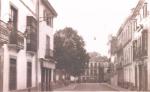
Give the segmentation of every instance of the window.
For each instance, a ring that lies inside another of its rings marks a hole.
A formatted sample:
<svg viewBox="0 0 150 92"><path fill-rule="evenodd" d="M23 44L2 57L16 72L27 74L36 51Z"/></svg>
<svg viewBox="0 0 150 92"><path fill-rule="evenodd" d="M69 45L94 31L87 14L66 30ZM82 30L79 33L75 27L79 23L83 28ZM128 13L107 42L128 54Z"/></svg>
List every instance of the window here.
<svg viewBox="0 0 150 92"><path fill-rule="evenodd" d="M137 40L133 41L133 60L135 60L137 56Z"/></svg>
<svg viewBox="0 0 150 92"><path fill-rule="evenodd" d="M91 75L93 75L93 70L91 68Z"/></svg>
<svg viewBox="0 0 150 92"><path fill-rule="evenodd" d="M147 55L148 45L148 34L147 30L143 30L142 35L142 50L143 54L142 52L143 55Z"/></svg>
<svg viewBox="0 0 150 92"><path fill-rule="evenodd" d="M9 73L9 90L15 90L17 86L17 71L16 66L17 68L16 63L16 59L11 58L10 60Z"/></svg>
<svg viewBox="0 0 150 92"><path fill-rule="evenodd" d="M89 70L87 70L87 75L89 75Z"/></svg>
<svg viewBox="0 0 150 92"><path fill-rule="evenodd" d="M17 29L17 24L18 12L16 8L12 6L10 8L10 18L12 22L13 28L16 29Z"/></svg>
<svg viewBox="0 0 150 92"><path fill-rule="evenodd" d="M97 73L95 69L94 70L94 75L96 76Z"/></svg>
<svg viewBox="0 0 150 92"><path fill-rule="evenodd" d="M147 3L145 3L143 7L143 16L144 18L147 17Z"/></svg>
<svg viewBox="0 0 150 92"><path fill-rule="evenodd" d="M46 10L43 11L44 20L46 21L47 25L51 26L52 28L53 26L53 17L49 15L51 14Z"/></svg>
<svg viewBox="0 0 150 92"><path fill-rule="evenodd" d="M46 49L50 49L50 38L47 34L46 39Z"/></svg>
<svg viewBox="0 0 150 92"><path fill-rule="evenodd" d="M101 67L101 64L99 62L99 67Z"/></svg>
<svg viewBox="0 0 150 92"><path fill-rule="evenodd" d="M27 16L26 20L27 19L26 23L27 21L26 25L27 25L26 29L27 33L27 38L26 36L27 44L26 42L27 46L27 51L35 51L36 53L37 49L37 23L36 19L32 16Z"/></svg>
<svg viewBox="0 0 150 92"><path fill-rule="evenodd" d="M134 22L134 31L138 30L137 29L137 19L135 19Z"/></svg>
<svg viewBox="0 0 150 92"><path fill-rule="evenodd" d="M51 58L49 57L53 56L53 54L50 49L50 38L47 34L46 39L46 45L45 54L45 58Z"/></svg>
<svg viewBox="0 0 150 92"><path fill-rule="evenodd" d="M96 68L97 67L97 63L95 63L94 67Z"/></svg>
<svg viewBox="0 0 150 92"><path fill-rule="evenodd" d="M85 69L85 75L87 75L87 71Z"/></svg>
<svg viewBox="0 0 150 92"><path fill-rule="evenodd" d="M93 68L93 63L91 63L91 68Z"/></svg>
<svg viewBox="0 0 150 92"><path fill-rule="evenodd" d="M31 87L32 85L32 63L31 62L27 62L27 87Z"/></svg>

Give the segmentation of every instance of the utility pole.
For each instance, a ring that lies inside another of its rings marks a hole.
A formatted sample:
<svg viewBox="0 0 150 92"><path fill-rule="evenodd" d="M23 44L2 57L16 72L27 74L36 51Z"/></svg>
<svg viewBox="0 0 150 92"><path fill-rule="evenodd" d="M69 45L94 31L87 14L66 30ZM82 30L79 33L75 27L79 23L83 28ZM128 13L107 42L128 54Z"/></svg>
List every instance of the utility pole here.
<svg viewBox="0 0 150 92"><path fill-rule="evenodd" d="M36 13L37 23L37 48L36 57L35 66L36 70L35 68L36 74L36 88L38 92L40 88L39 89L38 78L38 66L39 60L38 56L39 48L39 2L41 1L37 0L36 4L37 2L36 7L37 5L36 9Z"/></svg>

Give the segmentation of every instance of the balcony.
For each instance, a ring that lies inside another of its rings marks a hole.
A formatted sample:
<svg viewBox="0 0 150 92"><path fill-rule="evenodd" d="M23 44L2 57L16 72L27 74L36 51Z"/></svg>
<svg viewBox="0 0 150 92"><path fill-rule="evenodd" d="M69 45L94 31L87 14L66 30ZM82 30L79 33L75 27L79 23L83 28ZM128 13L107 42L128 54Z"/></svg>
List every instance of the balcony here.
<svg viewBox="0 0 150 92"><path fill-rule="evenodd" d="M123 68L122 64L121 63L117 63L116 66L117 71L118 70Z"/></svg>
<svg viewBox="0 0 150 92"><path fill-rule="evenodd" d="M23 33L22 33L19 31L11 31L9 35L9 42L8 46L11 48L13 48L19 50L24 48L24 37Z"/></svg>
<svg viewBox="0 0 150 92"><path fill-rule="evenodd" d="M10 32L7 27L7 24L0 20L0 44L8 43L9 39L9 34Z"/></svg>
<svg viewBox="0 0 150 92"><path fill-rule="evenodd" d="M10 31L8 28L6 23L2 21L0 21L0 43L3 43L1 44L5 43L9 43L9 46L15 46L16 44L16 47L23 48L24 46L24 37L23 33L22 33L19 31Z"/></svg>
<svg viewBox="0 0 150 92"><path fill-rule="evenodd" d="M48 59L53 58L53 50L49 49L46 49L45 55L45 59L46 58Z"/></svg>
<svg viewBox="0 0 150 92"><path fill-rule="evenodd" d="M121 43L117 45L116 51L118 52L122 52L123 48L123 45Z"/></svg>
<svg viewBox="0 0 150 92"><path fill-rule="evenodd" d="M142 60L147 57L147 50L144 50L140 47L139 46L136 50L134 47L133 52L133 60L136 61Z"/></svg>
<svg viewBox="0 0 150 92"><path fill-rule="evenodd" d="M148 54L148 37L147 33L148 35L147 30L143 30L141 38L137 39L138 40L133 41L133 60L136 61L140 61L146 58L147 58ZM140 40L141 39L143 40ZM141 41L142 41L142 42L141 43Z"/></svg>
<svg viewBox="0 0 150 92"><path fill-rule="evenodd" d="M17 30L11 31L8 29L8 27L7 23L6 23L1 20L0 21L0 42L1 44L8 43L8 45L10 48L14 48L13 47L17 49L23 49L24 47L24 36L22 32L21 34L21 32Z"/></svg>

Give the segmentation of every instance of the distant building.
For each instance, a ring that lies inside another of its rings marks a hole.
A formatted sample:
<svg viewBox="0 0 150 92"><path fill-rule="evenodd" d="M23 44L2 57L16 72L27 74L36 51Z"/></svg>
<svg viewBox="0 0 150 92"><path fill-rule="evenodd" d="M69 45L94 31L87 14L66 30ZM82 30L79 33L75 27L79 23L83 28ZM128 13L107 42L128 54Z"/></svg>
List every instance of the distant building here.
<svg viewBox="0 0 150 92"><path fill-rule="evenodd" d="M107 72L109 66L109 62L107 60L99 59L98 60L90 59L89 63L87 64L83 74L80 76L80 82L96 82L94 83L99 82L104 82L106 79L107 81L107 79L105 75Z"/></svg>

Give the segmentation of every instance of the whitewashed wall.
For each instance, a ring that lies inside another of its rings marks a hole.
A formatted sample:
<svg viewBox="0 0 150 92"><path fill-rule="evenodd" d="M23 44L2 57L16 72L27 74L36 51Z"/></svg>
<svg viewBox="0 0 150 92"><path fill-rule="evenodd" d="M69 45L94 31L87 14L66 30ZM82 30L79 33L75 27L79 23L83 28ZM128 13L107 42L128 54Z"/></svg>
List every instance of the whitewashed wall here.
<svg viewBox="0 0 150 92"><path fill-rule="evenodd" d="M25 51L26 47L26 41L25 39L24 46L25 46L24 49L20 50L17 54L16 52L11 50L12 51L9 51L7 46L6 44L3 46L4 50L4 72L3 79L4 77L3 81L4 79L3 86L3 90L4 92L8 92L9 84L9 60L10 56L16 56L17 62L17 90L20 89L24 89L28 87L26 87L27 73L27 60L26 49ZM34 16L35 18L35 11L36 13L35 8L36 0L5 0L1 0L1 20L2 20L7 23L8 19L9 21L10 11L10 5L14 6L18 11L18 30L22 32L25 32L26 28L26 17L29 16ZM34 56L31 61L32 61L32 85L34 88L35 84L35 56ZM26 8L24 5L25 3L27 6ZM31 10L31 11L27 8L28 6ZM21 2L22 1L24 2L24 4Z"/></svg>
<svg viewBox="0 0 150 92"><path fill-rule="evenodd" d="M43 19L44 15L43 17L43 12L45 8L43 4L42 3L41 1L40 3L40 12L39 16L41 17L40 21L40 25L38 26L40 26L39 31L39 58L44 58L46 49L46 36L47 34L50 38L50 49L54 50L53 49L53 28L49 26L48 27L46 23Z"/></svg>

